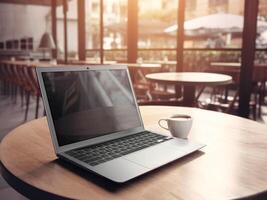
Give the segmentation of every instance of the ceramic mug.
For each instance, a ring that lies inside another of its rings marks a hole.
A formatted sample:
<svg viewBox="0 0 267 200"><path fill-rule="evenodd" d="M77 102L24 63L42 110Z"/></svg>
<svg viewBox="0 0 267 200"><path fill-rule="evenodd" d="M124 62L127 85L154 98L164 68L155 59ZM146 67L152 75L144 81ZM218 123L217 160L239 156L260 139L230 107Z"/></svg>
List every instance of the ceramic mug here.
<svg viewBox="0 0 267 200"><path fill-rule="evenodd" d="M192 126L192 124L193 120L191 116L188 115L178 114L165 119L160 119L158 122L159 126L164 129L169 130L172 135L172 136L184 139L187 139L189 133ZM167 127L163 126L161 122L163 122L163 121L167 122Z"/></svg>

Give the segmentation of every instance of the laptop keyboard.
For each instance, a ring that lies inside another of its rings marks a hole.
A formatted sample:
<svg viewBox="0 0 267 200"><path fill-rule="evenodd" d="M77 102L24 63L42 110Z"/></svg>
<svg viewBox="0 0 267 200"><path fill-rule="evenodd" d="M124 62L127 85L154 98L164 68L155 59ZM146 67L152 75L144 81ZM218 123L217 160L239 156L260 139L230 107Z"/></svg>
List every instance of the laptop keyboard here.
<svg viewBox="0 0 267 200"><path fill-rule="evenodd" d="M173 138L166 136L146 131L143 132L132 135L109 141L102 143L82 148L76 149L66 152L67 154L92 166L96 166L97 165L111 160L125 155L151 146L164 142Z"/></svg>

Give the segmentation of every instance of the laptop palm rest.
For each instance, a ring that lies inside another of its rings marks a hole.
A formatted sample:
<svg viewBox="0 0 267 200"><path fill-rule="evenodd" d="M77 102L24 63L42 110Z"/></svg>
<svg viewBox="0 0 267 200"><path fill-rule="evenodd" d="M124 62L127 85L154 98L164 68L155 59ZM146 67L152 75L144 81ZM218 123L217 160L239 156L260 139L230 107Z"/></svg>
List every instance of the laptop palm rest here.
<svg viewBox="0 0 267 200"><path fill-rule="evenodd" d="M130 161L138 164L150 169L154 169L165 164L189 154L199 149L204 146L204 145L193 143L186 140L176 139L172 139L172 140L165 142L160 145L153 146L137 152L122 157Z"/></svg>
<svg viewBox="0 0 267 200"><path fill-rule="evenodd" d="M138 164L131 162L121 157L99 165L92 170L98 173L115 182L121 183L129 180L146 172L150 171L150 169L142 166Z"/></svg>

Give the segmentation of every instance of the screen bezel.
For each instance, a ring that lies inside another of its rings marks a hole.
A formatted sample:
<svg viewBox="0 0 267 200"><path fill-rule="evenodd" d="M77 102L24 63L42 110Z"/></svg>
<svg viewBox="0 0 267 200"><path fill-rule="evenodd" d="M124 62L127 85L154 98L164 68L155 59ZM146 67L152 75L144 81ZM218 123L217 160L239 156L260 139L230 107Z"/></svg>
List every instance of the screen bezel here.
<svg viewBox="0 0 267 200"><path fill-rule="evenodd" d="M106 141L118 138L137 133L138 132L144 131L144 125L136 99L136 96L133 87L128 68L126 65L116 65L118 66L110 65L95 65L93 66L79 66L47 67L36 67L37 78L39 83L42 97L44 105L46 112L48 124L54 147L56 154L59 154L66 151L77 148ZM42 73L47 72L53 72L82 71L92 71L107 70L126 70L126 71L130 85L131 91L133 95L134 101L138 114L141 126L127 130L116 132L111 133L82 141L60 146L59 145L55 128L50 108L43 79Z"/></svg>

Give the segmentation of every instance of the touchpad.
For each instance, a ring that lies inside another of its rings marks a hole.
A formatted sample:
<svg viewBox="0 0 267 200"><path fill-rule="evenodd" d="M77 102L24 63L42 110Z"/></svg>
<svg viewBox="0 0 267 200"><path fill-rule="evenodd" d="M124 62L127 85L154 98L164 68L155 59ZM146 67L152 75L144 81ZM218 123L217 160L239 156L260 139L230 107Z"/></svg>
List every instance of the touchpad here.
<svg viewBox="0 0 267 200"><path fill-rule="evenodd" d="M153 169L168 163L181 157L189 153L186 153L176 148L175 147L175 146L168 142L164 142L159 145L153 146L137 152L133 153L130 154L123 157L124 158L128 160L136 163L148 168Z"/></svg>

